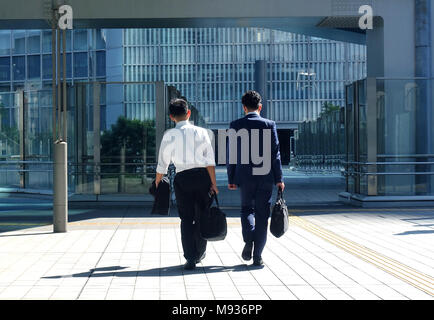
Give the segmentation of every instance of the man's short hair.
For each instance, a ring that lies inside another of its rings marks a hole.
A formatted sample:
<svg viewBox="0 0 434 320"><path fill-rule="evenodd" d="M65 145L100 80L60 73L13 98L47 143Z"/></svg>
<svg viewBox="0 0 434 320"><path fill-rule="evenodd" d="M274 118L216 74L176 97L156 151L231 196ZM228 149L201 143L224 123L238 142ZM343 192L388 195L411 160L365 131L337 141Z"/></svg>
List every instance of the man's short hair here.
<svg viewBox="0 0 434 320"><path fill-rule="evenodd" d="M169 114L176 118L179 117L181 117L187 115L188 109L188 103L184 99L174 98L176 99L172 99L169 104Z"/></svg>
<svg viewBox="0 0 434 320"><path fill-rule="evenodd" d="M248 90L242 97L242 104L247 107L247 109L254 111L255 111L259 108L259 104L260 104L262 99L261 98L260 94L257 92L252 90Z"/></svg>

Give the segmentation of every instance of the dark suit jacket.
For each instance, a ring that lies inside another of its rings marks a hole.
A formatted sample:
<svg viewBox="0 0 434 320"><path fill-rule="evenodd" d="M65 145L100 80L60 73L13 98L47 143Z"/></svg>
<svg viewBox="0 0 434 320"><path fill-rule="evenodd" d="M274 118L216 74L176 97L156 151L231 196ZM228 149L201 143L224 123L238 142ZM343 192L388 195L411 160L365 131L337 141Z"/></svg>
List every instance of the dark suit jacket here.
<svg viewBox="0 0 434 320"><path fill-rule="evenodd" d="M230 128L235 129L237 132L241 129L246 129L249 133L249 164L241 164L241 138L238 138L237 147L237 164L229 164L229 138L227 142L226 164L227 164L228 183L240 185L256 180L266 183L277 183L282 181L282 168L281 164L279 143L277 134L276 125L274 121L264 118L255 113L253 114L249 114L242 118L234 121L230 123ZM252 163L251 150L251 129L260 129L259 142L259 152L260 156L269 157L269 161L271 161L271 169L267 174L260 176L251 174L254 167L262 167L263 164L255 165L257 164ZM261 129L271 129L271 149L271 154L267 155L263 155L263 131Z"/></svg>
<svg viewBox="0 0 434 320"><path fill-rule="evenodd" d="M155 183L155 179L154 179L150 188L149 189L149 193L153 195L155 199L151 213L152 214L169 215L170 207L170 183L168 177L163 177L156 189Z"/></svg>

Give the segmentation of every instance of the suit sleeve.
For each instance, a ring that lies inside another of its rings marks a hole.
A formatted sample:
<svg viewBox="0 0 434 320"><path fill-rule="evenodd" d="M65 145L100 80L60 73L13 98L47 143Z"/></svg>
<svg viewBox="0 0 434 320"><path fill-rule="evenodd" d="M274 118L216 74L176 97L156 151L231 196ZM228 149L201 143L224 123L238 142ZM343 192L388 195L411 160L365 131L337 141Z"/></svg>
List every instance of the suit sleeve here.
<svg viewBox="0 0 434 320"><path fill-rule="evenodd" d="M234 184L236 164L230 164L229 161L229 149L230 151L229 144L229 139L230 138L226 137L226 163L228 180L228 184ZM230 129L234 129L234 126L232 121L230 124Z"/></svg>
<svg viewBox="0 0 434 320"><path fill-rule="evenodd" d="M277 132L276 126L275 122L273 122L272 127L272 139L271 147L272 155L271 153L272 166L272 170L275 184L276 183L281 182L283 181L282 176L282 169L280 151L280 147Z"/></svg>

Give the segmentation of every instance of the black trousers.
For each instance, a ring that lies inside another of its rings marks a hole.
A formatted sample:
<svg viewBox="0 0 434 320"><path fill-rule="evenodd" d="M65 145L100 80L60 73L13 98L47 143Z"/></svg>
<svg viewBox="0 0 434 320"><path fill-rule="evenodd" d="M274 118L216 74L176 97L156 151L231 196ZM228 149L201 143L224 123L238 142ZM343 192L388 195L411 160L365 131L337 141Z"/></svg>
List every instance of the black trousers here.
<svg viewBox="0 0 434 320"><path fill-rule="evenodd" d="M209 198L208 194L211 186L211 181L208 172L205 168L193 168L195 169L186 170L176 174L174 181L174 187L179 215L181 222L181 237L185 260L194 261L201 257L206 250L207 241L200 237L199 215L209 204Z"/></svg>

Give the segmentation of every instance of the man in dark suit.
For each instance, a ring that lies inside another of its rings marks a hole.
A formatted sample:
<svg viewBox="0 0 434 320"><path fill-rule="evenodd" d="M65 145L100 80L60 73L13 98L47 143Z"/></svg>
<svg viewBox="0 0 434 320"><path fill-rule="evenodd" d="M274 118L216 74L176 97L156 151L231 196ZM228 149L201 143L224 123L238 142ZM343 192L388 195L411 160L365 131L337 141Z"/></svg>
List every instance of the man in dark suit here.
<svg viewBox="0 0 434 320"><path fill-rule="evenodd" d="M285 186L283 180L278 137L275 122L261 117L260 113L262 108L261 97L256 91L247 91L242 98L242 104L246 116L230 123L230 128L238 132L237 144L235 149L228 143L227 162L228 186L229 190L236 190L239 186L241 195L241 215L242 233L245 244L242 254L242 258L247 261L251 260L253 250L253 265L258 266L263 266L262 253L266 243L268 225L273 187L274 185L283 190ZM247 133L249 138L244 140L248 142L248 146L244 145L240 133ZM262 156L262 164L258 164L258 160ZM261 165L267 170L259 170ZM230 154L236 151L236 156ZM248 157L246 162L246 152L248 152ZM236 163L230 160L236 158ZM268 169L265 163L269 164Z"/></svg>

